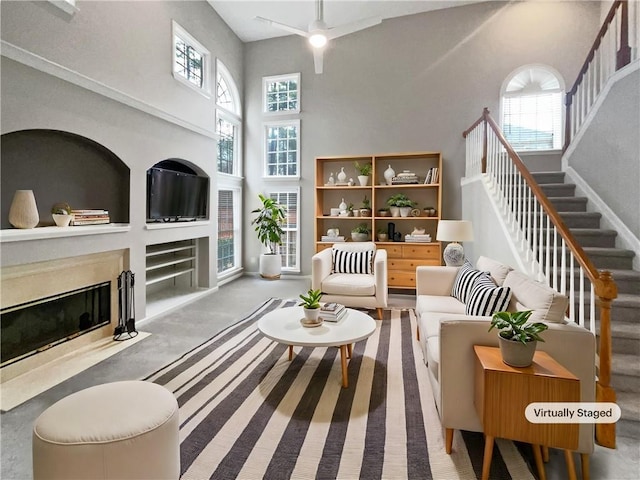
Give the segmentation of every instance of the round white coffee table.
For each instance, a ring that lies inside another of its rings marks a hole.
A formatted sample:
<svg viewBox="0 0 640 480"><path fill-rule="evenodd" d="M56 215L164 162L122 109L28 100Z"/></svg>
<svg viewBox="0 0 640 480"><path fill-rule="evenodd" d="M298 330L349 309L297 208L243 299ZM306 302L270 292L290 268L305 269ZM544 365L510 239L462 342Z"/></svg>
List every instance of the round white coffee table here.
<svg viewBox="0 0 640 480"><path fill-rule="evenodd" d="M352 309L347 309L348 314L338 322L325 322L317 327L303 327L300 321L304 316L302 307L286 307L269 312L258 321L258 330L269 339L289 346L289 360L293 359L293 346L323 347L339 347L341 355L342 377L342 384L344 388L348 388L347 363L347 358L351 358L353 343L367 338L375 332L376 322L368 314Z"/></svg>

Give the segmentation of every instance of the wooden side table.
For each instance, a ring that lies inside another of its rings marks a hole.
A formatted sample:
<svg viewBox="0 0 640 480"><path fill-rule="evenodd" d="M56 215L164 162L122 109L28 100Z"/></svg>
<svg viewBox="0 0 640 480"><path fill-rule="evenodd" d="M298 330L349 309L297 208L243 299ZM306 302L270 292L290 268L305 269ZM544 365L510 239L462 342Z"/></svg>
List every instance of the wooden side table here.
<svg viewBox="0 0 640 480"><path fill-rule="evenodd" d="M571 451L578 447L579 424L544 423L535 424L528 421L525 416L525 409L531 402L580 402L580 380L545 352L537 351L531 366L522 368L511 367L503 362L499 348L475 345L474 349L476 356L475 373L474 402L486 436L482 475L483 480L488 480L495 436L532 444L533 452L540 478L546 480L540 446L564 449L570 479L576 479L575 468Z"/></svg>

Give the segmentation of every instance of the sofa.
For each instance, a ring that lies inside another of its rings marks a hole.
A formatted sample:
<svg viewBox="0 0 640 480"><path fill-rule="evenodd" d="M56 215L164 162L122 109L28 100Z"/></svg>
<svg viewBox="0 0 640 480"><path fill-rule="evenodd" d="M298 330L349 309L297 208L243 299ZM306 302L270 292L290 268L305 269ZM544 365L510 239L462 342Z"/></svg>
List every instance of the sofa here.
<svg viewBox="0 0 640 480"><path fill-rule="evenodd" d="M451 453L454 430L482 431L482 425L474 406L474 345L498 346L497 330L488 331L493 311L469 308L477 298L470 298L474 286L480 277L489 277L495 286L493 290L510 293L506 307L500 309L509 311L534 310L528 321L547 323L549 329L541 333L545 343L538 342L537 350L545 351L580 379L581 402L595 402L595 367L596 347L595 336L588 330L564 319L569 299L549 287L493 259L480 256L475 268L467 261L463 267L437 266L417 266L416 279L416 300L417 334L427 368L436 406L445 432L446 452ZM582 453L583 475L588 469L588 456L594 449L594 424L580 424L578 452Z"/></svg>

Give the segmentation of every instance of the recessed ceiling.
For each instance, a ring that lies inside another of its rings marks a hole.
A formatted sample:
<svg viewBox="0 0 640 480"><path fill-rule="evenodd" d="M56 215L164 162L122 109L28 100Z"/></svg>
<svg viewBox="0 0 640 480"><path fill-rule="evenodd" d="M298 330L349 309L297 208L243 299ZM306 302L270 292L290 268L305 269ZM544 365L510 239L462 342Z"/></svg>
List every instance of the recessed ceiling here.
<svg viewBox="0 0 640 480"><path fill-rule="evenodd" d="M256 20L257 15L305 30L316 17L314 0L207 0L208 2L242 41L247 42L288 35L288 33ZM459 6L482 1L478 0L456 1L450 0L324 0L324 20L330 26L341 25L371 17L378 17L385 19L414 14L428 11Z"/></svg>

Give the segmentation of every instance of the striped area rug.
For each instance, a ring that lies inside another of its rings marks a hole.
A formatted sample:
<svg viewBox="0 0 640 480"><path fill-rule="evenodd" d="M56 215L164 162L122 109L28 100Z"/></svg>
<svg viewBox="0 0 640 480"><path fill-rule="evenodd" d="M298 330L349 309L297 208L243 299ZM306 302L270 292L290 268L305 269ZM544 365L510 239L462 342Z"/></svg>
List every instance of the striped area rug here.
<svg viewBox="0 0 640 480"><path fill-rule="evenodd" d="M181 479L357 479L480 479L484 444L481 433L456 432L452 455L445 454L443 436L419 346L412 335L415 330L415 316L412 310L388 310L372 336L355 344L349 366L349 388L342 389L339 348L296 347L293 361L288 361L287 347L269 340L256 331L257 320L269 310L295 305L295 301L271 299L247 316L147 379L164 386L176 394L180 407ZM503 479L534 479L513 442L497 439L490 478Z"/></svg>

